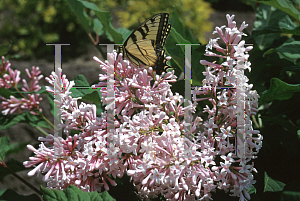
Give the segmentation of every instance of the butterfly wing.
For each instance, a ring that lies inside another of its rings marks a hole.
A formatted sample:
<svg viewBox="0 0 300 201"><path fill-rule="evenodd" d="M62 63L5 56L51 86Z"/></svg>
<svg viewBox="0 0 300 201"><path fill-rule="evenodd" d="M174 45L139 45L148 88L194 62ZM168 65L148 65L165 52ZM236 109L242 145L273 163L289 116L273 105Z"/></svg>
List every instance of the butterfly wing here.
<svg viewBox="0 0 300 201"><path fill-rule="evenodd" d="M162 72L167 72L167 69L173 68L166 63L168 61L165 58L165 51L166 50L162 49L158 58L154 67L154 71L155 70L157 74L162 74Z"/></svg>
<svg viewBox="0 0 300 201"><path fill-rule="evenodd" d="M136 45L135 43L126 46L124 56L129 60L135 65L138 66L141 64L146 65L144 66L149 66L153 65L156 61L157 59L156 52L153 46L152 45L152 41L148 39L143 40L137 41Z"/></svg>
<svg viewBox="0 0 300 201"><path fill-rule="evenodd" d="M158 65L160 58L162 54L161 53L167 37L170 32L171 26L172 25L168 24L169 16L167 13L160 13L151 17L141 24L126 40L123 45L119 47L119 52L122 52L124 56L132 63L137 66L141 65L140 64L151 67L150 66L154 67Z"/></svg>

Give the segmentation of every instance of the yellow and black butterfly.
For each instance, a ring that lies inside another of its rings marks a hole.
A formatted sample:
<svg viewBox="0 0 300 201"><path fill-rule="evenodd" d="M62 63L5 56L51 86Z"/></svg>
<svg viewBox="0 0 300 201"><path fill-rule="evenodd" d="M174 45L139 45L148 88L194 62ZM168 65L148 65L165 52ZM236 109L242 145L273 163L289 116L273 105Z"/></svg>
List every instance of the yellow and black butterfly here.
<svg viewBox="0 0 300 201"><path fill-rule="evenodd" d="M171 26L172 25L168 24L169 16L167 13L160 13L151 17L144 22L135 30L131 34L126 40L123 45L119 47L119 52L122 52L124 57L126 57L130 62L139 67L141 64L148 67L152 67L156 72L157 74L161 74L164 70L165 73L170 66L166 64L167 60L165 58L164 54L165 52L163 48L167 37L170 32Z"/></svg>

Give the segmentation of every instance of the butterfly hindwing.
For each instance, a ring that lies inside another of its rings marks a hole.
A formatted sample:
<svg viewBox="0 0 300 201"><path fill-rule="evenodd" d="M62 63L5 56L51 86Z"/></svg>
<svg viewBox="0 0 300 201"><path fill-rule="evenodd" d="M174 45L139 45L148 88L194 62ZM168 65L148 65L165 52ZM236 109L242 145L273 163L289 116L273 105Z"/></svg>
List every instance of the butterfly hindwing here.
<svg viewBox="0 0 300 201"><path fill-rule="evenodd" d="M165 64L166 66L164 55L163 47L165 43L167 37L170 32L171 26L172 25L168 24L169 16L167 13L161 13L153 16L148 19L139 26L126 40L123 45L119 47L119 52L122 52L124 56L132 63L137 66L144 65L144 66L153 67L155 71L157 68L161 69Z"/></svg>
<svg viewBox="0 0 300 201"><path fill-rule="evenodd" d="M162 49L160 56L159 56L155 66L154 69L155 70L157 74L162 74L162 72L167 72L167 69L173 68L166 63L168 61L165 58L165 54L164 56L165 51L166 50Z"/></svg>

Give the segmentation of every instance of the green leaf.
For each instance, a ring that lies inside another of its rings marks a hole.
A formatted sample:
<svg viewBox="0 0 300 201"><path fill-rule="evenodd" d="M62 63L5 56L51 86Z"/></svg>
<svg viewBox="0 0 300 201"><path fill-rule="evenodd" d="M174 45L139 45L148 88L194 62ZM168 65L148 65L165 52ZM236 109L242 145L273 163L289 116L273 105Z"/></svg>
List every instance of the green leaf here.
<svg viewBox="0 0 300 201"><path fill-rule="evenodd" d="M19 153L19 152L24 150L25 148L26 150L27 144L30 144L30 142L24 142L20 143L18 142L16 143L11 144L11 147L8 153L7 152L7 156L11 154Z"/></svg>
<svg viewBox="0 0 300 201"><path fill-rule="evenodd" d="M3 201L20 201L18 200L23 201L41 201L41 200L38 195L34 194L29 195L25 196L26 195L20 195L14 191L10 189L4 189L1 194L0 196L0 200Z"/></svg>
<svg viewBox="0 0 300 201"><path fill-rule="evenodd" d="M272 78L271 81L270 89L265 93L261 95L261 98L259 99L260 103L267 103L273 100L286 100L292 97L295 92L300 92L300 84L288 84L284 82L277 78Z"/></svg>
<svg viewBox="0 0 300 201"><path fill-rule="evenodd" d="M95 88L79 89L81 88L75 89L77 88L73 88L69 91L73 92L71 94L71 96L74 98L82 97L81 98L80 100L84 101L88 101L91 102L96 105L97 109L97 115L101 115L101 114L104 110L102 106L101 97L101 93L99 90L99 88L93 89Z"/></svg>
<svg viewBox="0 0 300 201"><path fill-rule="evenodd" d="M296 0L261 0L256 1L262 3L269 5L281 10L286 13L290 15L296 19L296 20L300 21L300 13L297 9L298 6L298 9L300 5L298 1Z"/></svg>
<svg viewBox="0 0 300 201"><path fill-rule="evenodd" d="M297 61L300 57L300 41L291 41L293 42L285 43L277 48L276 49L276 50L278 54L281 59L286 59L294 63L295 64L297 64Z"/></svg>
<svg viewBox="0 0 300 201"><path fill-rule="evenodd" d="M176 29L181 36L185 39L189 41L193 44L196 44L200 42L194 38L190 30L185 28L180 20L178 15L176 11L174 9L174 11L171 16L172 16L169 22L172 26L171 29Z"/></svg>
<svg viewBox="0 0 300 201"><path fill-rule="evenodd" d="M178 93L183 96L184 96L185 87L182 86L185 86L185 80L179 80L174 83L172 83L172 87L171 89L174 94L177 92Z"/></svg>
<svg viewBox="0 0 300 201"><path fill-rule="evenodd" d="M257 9L256 17L256 21L254 23L254 28L251 36L259 46L261 50L265 49L273 45L274 40L280 38L280 32L279 34L280 29L278 23L279 21L287 16L287 14L281 11L266 5L260 4Z"/></svg>
<svg viewBox="0 0 300 201"><path fill-rule="evenodd" d="M201 64L200 65L200 60L204 60L208 57L204 55L206 47L206 45L202 45L198 46L192 46L192 85L195 86L203 86L202 81L205 77L203 74L203 73L206 69L204 68L206 67Z"/></svg>
<svg viewBox="0 0 300 201"><path fill-rule="evenodd" d="M5 130L13 126L18 123L27 123L34 127L38 126L46 128L50 128L48 124L43 120L42 120L36 115L32 114L28 111L17 115L13 114L3 115L4 114L0 113L0 130Z"/></svg>
<svg viewBox="0 0 300 201"><path fill-rule="evenodd" d="M104 28L106 33L109 35L109 39L116 43L120 43L124 40L123 39L122 35L117 32L113 27L111 21L112 23L112 19L110 13L106 11L100 11L96 4L89 2L83 1L79 1L82 5L83 6L94 11L99 20ZM76 15L78 14L75 11ZM88 25L87 23L87 27L88 29ZM70 0L67 1L70 2ZM87 31L88 33L90 32L88 31Z"/></svg>
<svg viewBox="0 0 300 201"><path fill-rule="evenodd" d="M25 113L23 113L15 115L3 115L1 112L0 114L0 130L5 130L11 127L20 122L26 121L25 120Z"/></svg>
<svg viewBox="0 0 300 201"><path fill-rule="evenodd" d="M4 137L1 137L0 140L0 156L1 156L0 160L3 159L9 155L13 153L17 153L25 149L28 143L30 142L21 143L23 144L15 143L11 144L10 145L8 136Z"/></svg>
<svg viewBox="0 0 300 201"><path fill-rule="evenodd" d="M35 115L30 113L31 112L24 112L24 113L26 117L29 122L37 124L40 120L40 118L39 117Z"/></svg>
<svg viewBox="0 0 300 201"><path fill-rule="evenodd" d="M127 38L129 37L132 32L132 31L122 27L119 28L115 30L122 35L123 39L124 39L122 43L124 43Z"/></svg>
<svg viewBox="0 0 300 201"><path fill-rule="evenodd" d="M300 200L300 183L299 179L296 179L291 182L290 182L285 186L281 195L281 201L296 201Z"/></svg>
<svg viewBox="0 0 300 201"><path fill-rule="evenodd" d="M281 19L277 21L277 24L269 25L264 26L259 29L254 31L251 36L251 38L254 38L260 35L265 34L276 33L287 34L300 35L300 25L298 26L293 22L291 20L289 16L287 15Z"/></svg>
<svg viewBox="0 0 300 201"><path fill-rule="evenodd" d="M9 99L11 94L13 93L8 89L0 88L0 95L7 99Z"/></svg>
<svg viewBox="0 0 300 201"><path fill-rule="evenodd" d="M90 87L90 86L84 75L80 74L78 75L74 78L75 86L74 85L75 89L77 87Z"/></svg>
<svg viewBox="0 0 300 201"><path fill-rule="evenodd" d="M30 125L30 126L35 127L40 127L44 128L51 129L50 125L44 120L40 118L39 117L39 116L32 114L29 112L25 112L26 120L24 121Z"/></svg>
<svg viewBox="0 0 300 201"><path fill-rule="evenodd" d="M174 68L176 76L180 77L180 74L185 71L184 70L185 64L184 65L185 57L185 45L183 44L192 44L190 40L185 39L181 34L183 34L188 38L192 40L193 44L191 46L192 58L191 56L192 76L192 85L194 86L198 86L202 85L202 80L204 77L202 73L205 69L205 67L199 63L200 60L202 56L199 56L204 54L205 46L198 45L194 44L195 40L192 36L182 31L182 27L183 27L181 23L175 23L175 21L179 20L178 18L177 20L177 15L174 15L174 20L175 25L171 27L171 31L166 42L165 48L167 52L172 58L170 61L171 62L171 66ZM178 28L181 32L177 32Z"/></svg>
<svg viewBox="0 0 300 201"><path fill-rule="evenodd" d="M185 46L183 45L179 45L180 44L191 44L190 42L186 40L177 32L175 28L172 28L166 42L166 50L168 54L172 57L171 61L174 62L181 71L184 71L184 58ZM177 45L175 44L179 44ZM173 65L172 67L174 67Z"/></svg>
<svg viewBox="0 0 300 201"><path fill-rule="evenodd" d="M44 128L51 129L50 125L45 121L43 120L41 120L36 123L31 123L30 121L30 125L34 127L38 127L36 126Z"/></svg>
<svg viewBox="0 0 300 201"><path fill-rule="evenodd" d="M264 192L269 192L267 191L274 192L282 191L285 185L285 184L279 181L275 180L268 176L266 172L265 173L265 183Z"/></svg>
<svg viewBox="0 0 300 201"><path fill-rule="evenodd" d="M94 21L93 25L94 23L94 30L97 34L99 36L103 34L104 33L103 29L103 25L102 24L99 20L100 19L95 18Z"/></svg>
<svg viewBox="0 0 300 201"><path fill-rule="evenodd" d="M89 101L93 103L97 103L99 104L103 103L101 101L101 94L99 90L100 89L93 89L95 90L91 93L87 94L81 98L83 99L81 100Z"/></svg>
<svg viewBox="0 0 300 201"><path fill-rule="evenodd" d="M89 22L87 18L84 14L84 7L81 2L74 0L67 0L68 4L68 5L73 12L76 16L80 22L84 29L87 33L90 33L89 28Z"/></svg>
<svg viewBox="0 0 300 201"><path fill-rule="evenodd" d="M74 98L83 97L84 96L78 89L74 88L70 89L70 92L72 92L70 95Z"/></svg>
<svg viewBox="0 0 300 201"><path fill-rule="evenodd" d="M256 189L253 184L250 189L246 189L246 190L249 194L253 194L254 193L255 195L256 191Z"/></svg>
<svg viewBox="0 0 300 201"><path fill-rule="evenodd" d="M45 121L39 121L37 125L38 126L44 128L51 129L50 125Z"/></svg>
<svg viewBox="0 0 300 201"><path fill-rule="evenodd" d="M278 24L280 29L281 29L281 33L285 33L297 35L300 35L300 24L299 26L295 26L297 25L292 21L288 15L286 15L286 17L281 19Z"/></svg>
<svg viewBox="0 0 300 201"><path fill-rule="evenodd" d="M86 94L94 92L92 91L93 90L89 88L85 88L86 87L90 87L90 86L84 75L80 75L82 74L79 75L74 78L75 86L69 91L72 92L71 95L73 98L83 97ZM81 87L85 87L82 89L83 88L79 88Z"/></svg>
<svg viewBox="0 0 300 201"><path fill-rule="evenodd" d="M185 44L193 44L191 47L192 55L191 59L192 73L193 86L201 85L203 77L202 71L206 69L199 63L199 56L192 56L195 55L203 55L204 51L198 40L195 39L189 29L185 29L177 14L175 9L169 22L172 25L170 34L167 39L165 47L166 51L172 58L170 61L171 65L175 71L175 74L178 78L184 70L185 66L184 67L185 55ZM179 90L182 91L182 87L178 88L177 87L175 82L171 85L174 86L171 90L175 91Z"/></svg>
<svg viewBox="0 0 300 201"><path fill-rule="evenodd" d="M75 84L74 88L71 89L72 95L71 93L72 97L82 97L82 99L80 100L88 101L92 102L96 104L97 102L98 104L102 103L101 100L101 94L99 90L99 88L91 88L84 75L79 75L74 78ZM89 87L87 88L79 88L81 87Z"/></svg>
<svg viewBox="0 0 300 201"><path fill-rule="evenodd" d="M51 190L43 187L41 185L41 190L43 194L44 201L58 201L56 200L65 201L71 201L69 200L76 201L112 201L116 200L114 199L105 191L101 193L95 192L97 191L89 192L85 192L77 188L76 186L70 185L70 186L62 191L57 190L55 189Z"/></svg>
<svg viewBox="0 0 300 201"><path fill-rule="evenodd" d="M24 167L23 163L13 158L10 158L9 160L5 162L8 168L14 172L17 172L22 171L28 169ZM7 169L2 166L0 166L0 179L2 179L6 176L11 174Z"/></svg>
<svg viewBox="0 0 300 201"><path fill-rule="evenodd" d="M115 201L115 199L106 191L104 191L100 193L101 198L102 196L103 201Z"/></svg>
<svg viewBox="0 0 300 201"><path fill-rule="evenodd" d="M0 159L1 161L5 159L7 153L10 149L10 147L11 149L10 144L8 136L4 136L6 137L1 137L0 140L0 154L1 158Z"/></svg>
<svg viewBox="0 0 300 201"><path fill-rule="evenodd" d="M270 55L274 53L277 53L276 49L272 48L271 48L268 50L264 53L263 52L263 57L267 57L265 56Z"/></svg>
<svg viewBox="0 0 300 201"><path fill-rule="evenodd" d="M7 45L0 45L0 56L2 56L6 54L7 54L10 49L11 45L9 44Z"/></svg>
<svg viewBox="0 0 300 201"><path fill-rule="evenodd" d="M300 192L292 191L283 191L280 198L280 201L299 201L300 199Z"/></svg>
<svg viewBox="0 0 300 201"><path fill-rule="evenodd" d="M97 109L96 110L96 114L97 116L101 116L104 111L102 104L96 104L98 103L95 104Z"/></svg>
<svg viewBox="0 0 300 201"><path fill-rule="evenodd" d="M96 4L89 2L81 0L77 0L82 3L83 6L94 11L100 11Z"/></svg>
<svg viewBox="0 0 300 201"><path fill-rule="evenodd" d="M62 191L55 189L52 190L42 187L42 185L40 189L43 195L43 197L44 201L54 201L58 200L63 201L68 201L67 197L66 196L64 191Z"/></svg>
<svg viewBox="0 0 300 201"><path fill-rule="evenodd" d="M115 30L112 25L112 19L110 13L105 11L98 11L94 10L94 11L98 18L101 22L105 29L107 34L111 37L112 41L118 44L118 43L122 43L123 39L122 35Z"/></svg>

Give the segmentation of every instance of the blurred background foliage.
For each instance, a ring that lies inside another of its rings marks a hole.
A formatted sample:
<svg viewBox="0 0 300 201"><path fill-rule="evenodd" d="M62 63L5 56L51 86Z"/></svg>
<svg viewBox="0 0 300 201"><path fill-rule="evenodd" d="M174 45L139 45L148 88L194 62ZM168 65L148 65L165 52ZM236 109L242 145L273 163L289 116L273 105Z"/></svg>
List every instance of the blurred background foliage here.
<svg viewBox="0 0 300 201"><path fill-rule="evenodd" d="M1 0L0 3L0 25L1 29L0 34L0 44L10 44L11 46L9 53L11 55L17 54L23 58L39 57L53 54L53 49L45 45L45 43L71 43L75 49L66 48L64 51L73 51L63 53L74 57L84 53L87 44L91 42L88 36L76 21L76 17L69 9L66 0L35 0L31 1L21 0ZM152 0L147 1L145 0L133 1L117 0L90 0L94 3L103 11L109 11L112 15L114 28L123 27L133 29L147 18L153 15L154 13L165 12L171 13L175 8L186 29L190 29L195 37L201 42L205 44L205 33L211 32L212 28L212 23L208 21L210 16L213 11L209 3L202 0L174 0L176 1ZM106 36L102 36L101 43L111 42ZM94 13L88 13L90 16Z"/></svg>
<svg viewBox="0 0 300 201"><path fill-rule="evenodd" d="M59 0L30 1L22 0L2 0L0 3L0 13L1 11L0 19L1 23L0 24L1 29L0 34L0 44L11 44L11 48L9 54L19 54L23 59L33 57L31 56L39 57L47 55L53 55L53 49L45 46L45 43L73 43L75 48L90 41L86 34L77 23L73 22L75 17L72 13L68 11L67 3ZM80 51L76 49L75 53L80 53Z"/></svg>
<svg viewBox="0 0 300 201"><path fill-rule="evenodd" d="M191 30L194 35L201 43L205 43L204 34L212 31L212 23L208 21L210 16L213 11L209 3L202 0L178 0L172 1L158 0L146 0L136 1L122 1L121 6L122 9L116 12L116 14L122 26L126 28L130 28L134 25L142 23L143 21L151 16L155 13L163 12L172 13L175 8L177 13L185 27Z"/></svg>

